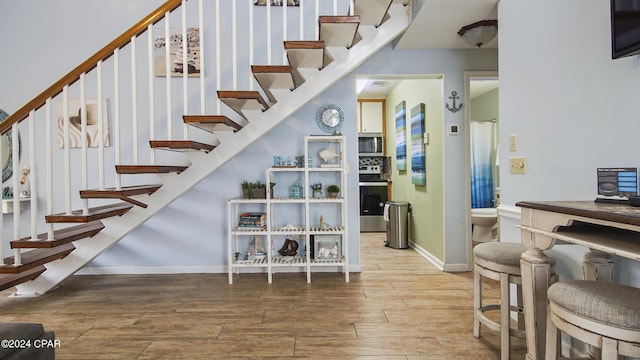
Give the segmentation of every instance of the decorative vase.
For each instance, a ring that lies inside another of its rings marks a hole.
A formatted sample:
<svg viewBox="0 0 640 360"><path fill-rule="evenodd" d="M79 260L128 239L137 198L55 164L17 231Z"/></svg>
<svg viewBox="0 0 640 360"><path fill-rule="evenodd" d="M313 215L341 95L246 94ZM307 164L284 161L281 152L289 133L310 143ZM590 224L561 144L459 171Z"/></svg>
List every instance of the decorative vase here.
<svg viewBox="0 0 640 360"><path fill-rule="evenodd" d="M322 198L322 190L313 190L313 197L316 198Z"/></svg>
<svg viewBox="0 0 640 360"><path fill-rule="evenodd" d="M29 167L25 166L21 169L21 177L19 182L20 184L20 197L25 198L29 198L30 196L30 185L29 174L30 170Z"/></svg>

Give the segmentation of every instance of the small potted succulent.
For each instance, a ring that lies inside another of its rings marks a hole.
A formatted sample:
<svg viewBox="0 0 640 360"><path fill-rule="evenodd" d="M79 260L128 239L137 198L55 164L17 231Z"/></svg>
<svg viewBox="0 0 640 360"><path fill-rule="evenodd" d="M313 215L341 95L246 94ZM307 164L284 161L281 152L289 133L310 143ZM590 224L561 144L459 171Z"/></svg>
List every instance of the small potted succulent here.
<svg viewBox="0 0 640 360"><path fill-rule="evenodd" d="M340 192L340 187L337 185L333 184L328 186L326 190L329 198L337 198Z"/></svg>

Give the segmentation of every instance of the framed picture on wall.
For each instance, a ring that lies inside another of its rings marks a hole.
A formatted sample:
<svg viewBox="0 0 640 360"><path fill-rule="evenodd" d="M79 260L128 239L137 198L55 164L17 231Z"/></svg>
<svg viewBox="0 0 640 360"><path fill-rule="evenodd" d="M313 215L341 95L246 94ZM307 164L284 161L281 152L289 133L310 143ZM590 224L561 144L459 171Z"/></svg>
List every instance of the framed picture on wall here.
<svg viewBox="0 0 640 360"><path fill-rule="evenodd" d="M179 77L183 76L183 72L186 70L189 77L200 77L200 33L199 28L187 28L186 36L187 40L187 45L183 47L183 34L181 28L171 28L169 31L169 42L166 41L166 35L164 31L159 29L155 32L154 43L155 76L165 77L167 73L166 52L167 42L169 47L169 66L170 76L175 76ZM184 52L186 52L186 57L187 63L184 65Z"/></svg>
<svg viewBox="0 0 640 360"><path fill-rule="evenodd" d="M100 143L99 112L98 99L86 99L84 106L84 116L83 118L81 99L68 99L69 132L68 139L70 148L77 148L82 147L83 142L82 123L86 118L86 143L87 147L98 147ZM57 116L58 142L59 148L65 147L65 119L63 105L62 101L58 103ZM102 99L102 134L103 138L102 145L106 147L110 145L107 103L107 99Z"/></svg>
<svg viewBox="0 0 640 360"><path fill-rule="evenodd" d="M406 171L407 167L406 150L406 102L402 101L395 106L396 143L396 169L400 171Z"/></svg>
<svg viewBox="0 0 640 360"><path fill-rule="evenodd" d="M413 184L422 186L426 185L426 174L425 151L424 143L425 123L425 109L426 107L424 103L420 103L411 109L411 176Z"/></svg>

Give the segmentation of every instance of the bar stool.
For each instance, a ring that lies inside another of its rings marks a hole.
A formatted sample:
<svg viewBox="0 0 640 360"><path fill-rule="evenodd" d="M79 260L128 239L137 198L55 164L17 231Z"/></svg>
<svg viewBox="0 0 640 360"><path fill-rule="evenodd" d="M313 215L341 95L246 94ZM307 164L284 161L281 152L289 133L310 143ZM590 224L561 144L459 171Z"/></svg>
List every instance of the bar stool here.
<svg viewBox="0 0 640 360"><path fill-rule="evenodd" d="M546 335L546 353L545 359L558 359L560 342L559 331L585 343L601 349L603 360L617 359L618 355L636 357L640 357L640 300L640 289L628 286L613 283L588 280L574 280L559 282L551 285L548 290L549 308Z"/></svg>
<svg viewBox="0 0 640 360"><path fill-rule="evenodd" d="M527 250L523 245L515 243L493 242L477 244L473 249L474 259L474 337L480 337L480 329L481 323L495 331L499 331L501 340L501 360L508 360L511 343L510 336L525 337L521 287L520 256ZM500 285L500 303L483 305L482 284L483 277L498 281ZM510 284L517 284L517 306L510 304ZM492 310L500 310L500 323L496 322L488 318L485 313ZM510 326L511 319L510 314L512 310L518 312L517 329Z"/></svg>

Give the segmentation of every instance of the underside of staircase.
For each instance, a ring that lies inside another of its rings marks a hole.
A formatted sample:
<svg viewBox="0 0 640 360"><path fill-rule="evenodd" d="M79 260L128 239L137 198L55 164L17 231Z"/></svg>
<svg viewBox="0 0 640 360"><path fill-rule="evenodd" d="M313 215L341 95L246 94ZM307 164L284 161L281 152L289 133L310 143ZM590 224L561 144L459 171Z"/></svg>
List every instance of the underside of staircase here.
<svg viewBox="0 0 640 360"><path fill-rule="evenodd" d="M307 41L285 41L284 46L288 61L288 65L253 65L251 69L260 90L218 90L217 95L224 104L241 116L242 121L235 121L224 115L183 115L183 123L216 134L221 132L232 133L215 145L188 140L151 140L149 146L154 149L184 152L190 165L161 164L145 165L120 164L115 167L115 173L131 176L138 174L157 174L161 183L114 188L81 190L79 196L83 199L112 199L114 203L90 208L88 212L78 211L46 215L46 223L71 224L67 227L56 231L51 239L47 233L39 235L37 239L25 238L10 242L13 249L33 249L23 252L18 264L13 257L5 258L5 266L0 267L0 290L16 286L16 296L36 296L46 292L80 269L133 230L302 107L324 90L349 73L380 49L388 44L405 30L409 21L404 7L389 0L355 0L354 16L323 16L319 18L319 39Z"/></svg>

